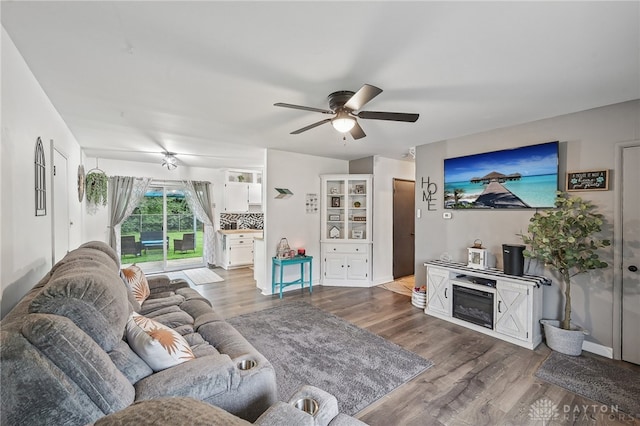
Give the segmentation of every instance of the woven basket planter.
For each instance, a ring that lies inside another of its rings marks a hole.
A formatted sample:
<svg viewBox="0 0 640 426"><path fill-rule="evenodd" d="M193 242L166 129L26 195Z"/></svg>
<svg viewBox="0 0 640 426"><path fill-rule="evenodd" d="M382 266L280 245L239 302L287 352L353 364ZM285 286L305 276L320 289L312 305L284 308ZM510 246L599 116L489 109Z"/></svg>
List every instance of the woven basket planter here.
<svg viewBox="0 0 640 426"><path fill-rule="evenodd" d="M558 320L544 320L544 319L539 322L544 326L544 330L547 346L551 349L564 354L574 356L579 356L582 352L582 345L584 340L584 336L589 334L589 332L573 324L571 324L572 329L568 330L562 329Z"/></svg>
<svg viewBox="0 0 640 426"><path fill-rule="evenodd" d="M426 306L426 293L424 292L418 292L414 290L412 293L412 305L419 308L424 309Z"/></svg>

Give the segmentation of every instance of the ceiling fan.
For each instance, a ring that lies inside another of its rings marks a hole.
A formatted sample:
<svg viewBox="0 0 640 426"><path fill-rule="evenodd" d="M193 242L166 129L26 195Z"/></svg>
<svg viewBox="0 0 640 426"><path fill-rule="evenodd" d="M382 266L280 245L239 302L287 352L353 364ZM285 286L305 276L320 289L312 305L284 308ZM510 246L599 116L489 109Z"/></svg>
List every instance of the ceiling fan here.
<svg viewBox="0 0 640 426"><path fill-rule="evenodd" d="M360 111L362 107L382 92L382 89L365 83L357 92L347 91L337 91L332 93L328 96L329 106L330 109L325 109L296 105L285 103L275 103L274 106L290 108L322 113L332 115L334 117L325 119L291 132L291 134L299 134L323 124L331 122L334 128L340 132L345 133L349 132L355 140L366 136L362 128L358 123L356 118L394 121L409 122L416 122L420 114L410 113L384 112L370 111Z"/></svg>

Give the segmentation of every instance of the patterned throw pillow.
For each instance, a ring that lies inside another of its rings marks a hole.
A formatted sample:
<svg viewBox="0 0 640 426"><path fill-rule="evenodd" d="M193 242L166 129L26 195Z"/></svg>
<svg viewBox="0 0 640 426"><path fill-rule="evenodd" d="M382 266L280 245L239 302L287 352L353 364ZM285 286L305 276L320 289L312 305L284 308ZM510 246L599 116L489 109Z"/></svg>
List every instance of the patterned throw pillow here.
<svg viewBox="0 0 640 426"><path fill-rule="evenodd" d="M158 322L143 316L134 312L128 320L126 328L127 341L135 353L139 356L155 371L160 371L193 359L196 359L187 341L180 334L168 327Z"/></svg>
<svg viewBox="0 0 640 426"><path fill-rule="evenodd" d="M128 282L136 300L141 304L149 297L150 293L149 285L145 276L143 272L137 265L134 264L122 270L122 272Z"/></svg>

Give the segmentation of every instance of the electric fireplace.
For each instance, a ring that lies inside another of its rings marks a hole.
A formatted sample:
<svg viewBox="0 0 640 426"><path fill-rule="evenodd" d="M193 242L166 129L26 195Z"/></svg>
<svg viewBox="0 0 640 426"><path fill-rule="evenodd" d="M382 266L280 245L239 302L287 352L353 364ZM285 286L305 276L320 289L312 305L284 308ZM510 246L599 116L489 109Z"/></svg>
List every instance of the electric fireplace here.
<svg viewBox="0 0 640 426"><path fill-rule="evenodd" d="M494 328L494 317L493 313L494 301L494 293L461 286L453 284L453 317L490 329Z"/></svg>

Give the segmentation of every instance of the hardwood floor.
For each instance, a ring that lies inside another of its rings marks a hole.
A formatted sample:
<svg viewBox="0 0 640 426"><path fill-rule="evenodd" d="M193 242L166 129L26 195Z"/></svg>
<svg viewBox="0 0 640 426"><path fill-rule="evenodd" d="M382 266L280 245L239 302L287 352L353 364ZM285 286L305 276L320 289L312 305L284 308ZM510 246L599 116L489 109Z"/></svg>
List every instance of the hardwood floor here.
<svg viewBox="0 0 640 426"><path fill-rule="evenodd" d="M224 282L194 287L211 301L216 311L226 318L281 305L296 300L302 300L381 336L434 362L434 366L358 413L356 417L371 425L474 425L640 425L640 421L622 413L611 413L609 408L536 378L532 375L551 351L543 344L533 351L487 336L427 315L410 303L410 297L376 287L370 288L314 287L312 296L307 289L287 292L282 300L276 296L263 296L255 286L252 270L247 268L227 271L216 267L215 272L224 278ZM549 402L557 406L558 418L549 422L530 418L532 403ZM640 366L609 360L638 371Z"/></svg>

